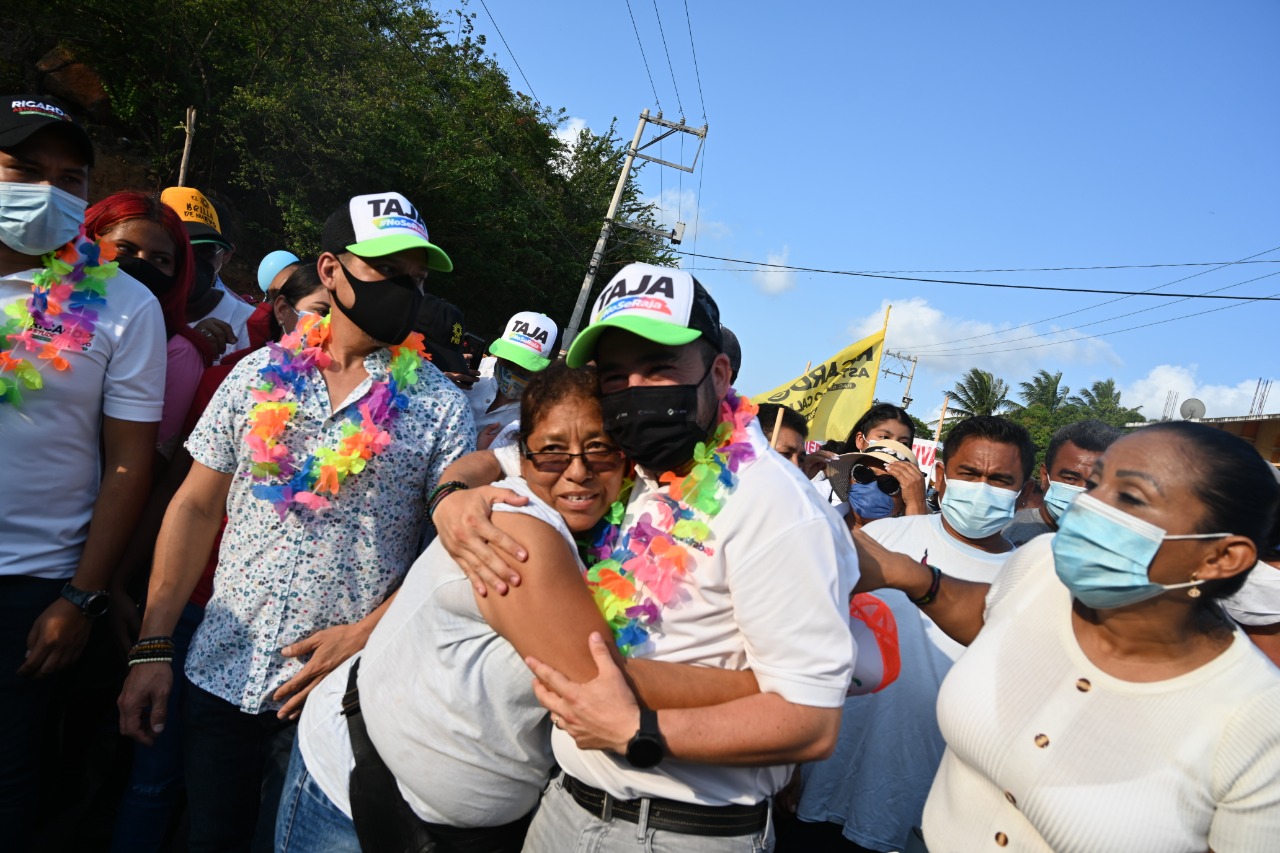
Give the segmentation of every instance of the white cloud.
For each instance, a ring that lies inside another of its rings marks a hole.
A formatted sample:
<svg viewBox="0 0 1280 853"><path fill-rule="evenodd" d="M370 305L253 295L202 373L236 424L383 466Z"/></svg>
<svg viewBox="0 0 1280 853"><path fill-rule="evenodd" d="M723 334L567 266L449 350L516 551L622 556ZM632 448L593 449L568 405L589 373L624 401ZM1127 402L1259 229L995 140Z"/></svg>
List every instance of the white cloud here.
<svg viewBox="0 0 1280 853"><path fill-rule="evenodd" d="M796 271L767 267L763 267L752 273L752 279L761 291L770 295L777 295L792 290L796 285ZM766 263L784 265L788 263L789 253L789 246L784 246L781 252L768 252L765 259Z"/></svg>
<svg viewBox="0 0 1280 853"><path fill-rule="evenodd" d="M1118 366L1121 362L1108 342L1098 339L1087 339L1074 330L1053 328L1043 333L1030 329L1013 329L1011 324L996 325L985 321L948 316L921 297L882 301L879 310L856 321L849 328L856 340L882 327L885 307L892 304L887 344L890 349L919 356L919 365L935 372L961 374L973 366L995 372L1016 385L1042 367L1056 371L1055 365L1105 362Z"/></svg>
<svg viewBox="0 0 1280 853"><path fill-rule="evenodd" d="M728 237L732 231L726 223L712 219L704 208L699 208L697 194L693 189L663 188L660 195L644 197L643 202L656 205L656 218L664 229L673 229L677 221L683 221L686 225L682 245L688 247L696 238L721 239Z"/></svg>
<svg viewBox="0 0 1280 853"><path fill-rule="evenodd" d="M1198 365L1178 365L1162 364L1153 368L1143 377L1131 383L1121 385L1122 402L1127 406L1142 406L1142 414L1150 419L1161 418L1170 391L1175 392L1178 400L1173 412L1174 419L1180 417L1178 410L1183 402L1189 398L1197 398L1206 405L1205 418L1243 416L1248 415L1257 385L1257 377L1243 380L1234 385L1218 385L1199 382L1197 378ZM1269 397L1265 411L1271 413L1280 412L1280 379L1272 379L1274 392Z"/></svg>
<svg viewBox="0 0 1280 853"><path fill-rule="evenodd" d="M570 117L564 125L555 131L555 136L565 145L571 148L576 142L580 133L587 127L586 120L581 118Z"/></svg>

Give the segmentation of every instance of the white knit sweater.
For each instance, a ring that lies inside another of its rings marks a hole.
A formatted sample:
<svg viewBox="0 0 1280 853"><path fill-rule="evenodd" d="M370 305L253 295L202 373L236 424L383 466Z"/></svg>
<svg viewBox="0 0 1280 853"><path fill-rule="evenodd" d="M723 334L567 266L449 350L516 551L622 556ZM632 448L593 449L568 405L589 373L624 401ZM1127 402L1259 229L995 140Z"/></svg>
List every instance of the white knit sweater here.
<svg viewBox="0 0 1280 853"><path fill-rule="evenodd" d="M986 624L976 641L949 672L938 698L939 723L948 746L925 808L923 832L931 853L992 850L1115 853L1248 853L1280 850L1280 674L1238 630L1230 647L1212 662L1177 678L1151 683L1124 682L1101 671L1081 652L1071 626L1071 595L1054 574L1049 535L1028 544L1010 559L988 595Z"/></svg>

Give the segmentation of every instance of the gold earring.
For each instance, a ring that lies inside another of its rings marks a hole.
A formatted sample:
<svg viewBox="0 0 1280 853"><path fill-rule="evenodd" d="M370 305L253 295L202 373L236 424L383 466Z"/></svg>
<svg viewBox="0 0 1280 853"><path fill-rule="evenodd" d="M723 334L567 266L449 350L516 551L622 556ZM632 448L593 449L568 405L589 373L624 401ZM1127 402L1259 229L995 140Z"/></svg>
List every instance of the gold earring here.
<svg viewBox="0 0 1280 853"><path fill-rule="evenodd" d="M1197 586L1193 586L1188 589L1187 593L1190 598L1195 599L1199 598L1201 595L1201 589ZM1189 580L1193 582L1198 581L1198 579L1194 571Z"/></svg>

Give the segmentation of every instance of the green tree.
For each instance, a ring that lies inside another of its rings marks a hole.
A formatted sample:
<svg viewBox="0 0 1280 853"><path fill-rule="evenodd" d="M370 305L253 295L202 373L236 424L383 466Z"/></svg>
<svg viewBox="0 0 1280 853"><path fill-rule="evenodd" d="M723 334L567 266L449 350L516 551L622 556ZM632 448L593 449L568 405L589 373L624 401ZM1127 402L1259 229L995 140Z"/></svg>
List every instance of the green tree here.
<svg viewBox="0 0 1280 853"><path fill-rule="evenodd" d="M992 373L972 367L955 386L950 395L947 414L948 421L953 417L964 418L975 416L998 414L1016 405L1007 397L1011 389L1003 379L995 377Z"/></svg>
<svg viewBox="0 0 1280 853"><path fill-rule="evenodd" d="M1027 407L1038 405L1043 407L1049 412L1054 412L1067 402L1070 388L1062 384L1062 370L1052 374L1041 368L1030 382L1020 382L1018 395Z"/></svg>
<svg viewBox="0 0 1280 853"><path fill-rule="evenodd" d="M915 428L915 438L929 440L934 439L935 435L934 431L930 425L913 414L910 415Z"/></svg>
<svg viewBox="0 0 1280 853"><path fill-rule="evenodd" d="M1121 427L1128 423L1142 422L1146 419L1139 411L1141 407L1131 408L1124 407L1121 402L1121 393L1117 390L1115 380L1109 378L1093 382L1088 389L1083 389L1077 394L1070 397L1068 402L1080 410L1079 419L1089 418L1096 419L1115 427Z"/></svg>

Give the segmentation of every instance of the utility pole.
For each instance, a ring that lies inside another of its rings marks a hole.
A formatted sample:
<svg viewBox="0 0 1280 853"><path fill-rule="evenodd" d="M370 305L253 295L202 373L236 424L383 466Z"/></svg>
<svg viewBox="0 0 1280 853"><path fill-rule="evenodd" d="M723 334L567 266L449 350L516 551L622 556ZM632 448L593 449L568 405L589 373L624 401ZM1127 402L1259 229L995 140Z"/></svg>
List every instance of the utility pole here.
<svg viewBox="0 0 1280 853"><path fill-rule="evenodd" d="M677 245L682 241L685 224L679 222L672 231L665 231L614 219L636 158L692 173L694 169L708 130L706 123L700 128L688 127L683 121L673 122L663 119L661 111L653 117L646 108L640 115L635 134L627 150L620 175L584 278L562 346L565 352L579 332L587 301L603 259L606 246L615 224L670 240ZM692 162L688 166L659 159L641 152L676 132L689 133L700 140ZM647 124L654 124L668 129L642 145L640 143Z"/></svg>
<svg viewBox="0 0 1280 853"><path fill-rule="evenodd" d="M894 359L904 366L910 362L909 373L905 374L899 371L882 368L882 375L894 376L906 380L907 384L902 400L902 408L908 409L912 400L910 395L912 382L917 361L917 357L894 352L885 351L884 355Z"/></svg>

